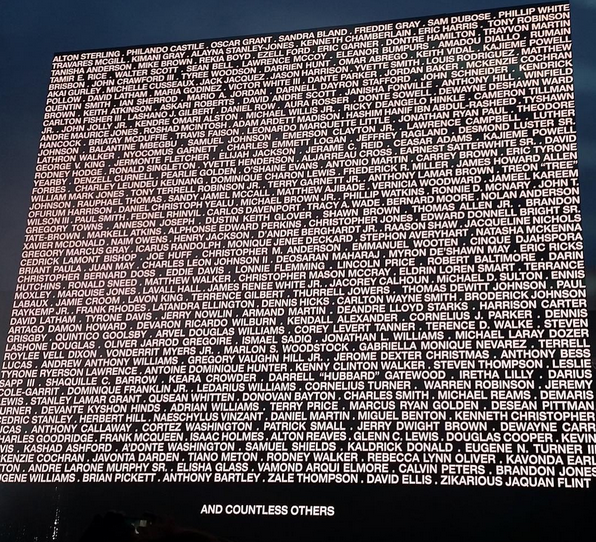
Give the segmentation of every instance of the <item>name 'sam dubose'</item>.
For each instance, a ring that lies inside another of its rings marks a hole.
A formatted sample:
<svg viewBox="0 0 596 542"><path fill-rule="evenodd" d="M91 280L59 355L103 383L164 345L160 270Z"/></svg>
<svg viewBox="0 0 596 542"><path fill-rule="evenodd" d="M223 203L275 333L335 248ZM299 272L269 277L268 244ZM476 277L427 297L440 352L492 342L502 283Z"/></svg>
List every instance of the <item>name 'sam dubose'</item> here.
<svg viewBox="0 0 596 542"><path fill-rule="evenodd" d="M201 514L210 515L210 514L217 515L223 514L228 515L259 515L284 516L288 515L299 516L325 516L330 517L334 516L335 512L334 506L316 505L291 505L263 504L204 504L201 508Z"/></svg>

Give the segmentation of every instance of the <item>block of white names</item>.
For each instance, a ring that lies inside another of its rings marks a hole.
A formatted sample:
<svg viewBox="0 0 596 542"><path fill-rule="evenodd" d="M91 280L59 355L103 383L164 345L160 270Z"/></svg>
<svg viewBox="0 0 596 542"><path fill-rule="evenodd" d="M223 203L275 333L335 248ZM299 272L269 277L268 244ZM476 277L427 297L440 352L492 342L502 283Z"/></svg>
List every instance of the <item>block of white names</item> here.
<svg viewBox="0 0 596 542"><path fill-rule="evenodd" d="M588 487L594 471L596 441L580 216L569 13L568 4L549 5L273 35L56 55L53 63L26 236L0 385L0 482L175 482L424 484L429 485Z"/></svg>

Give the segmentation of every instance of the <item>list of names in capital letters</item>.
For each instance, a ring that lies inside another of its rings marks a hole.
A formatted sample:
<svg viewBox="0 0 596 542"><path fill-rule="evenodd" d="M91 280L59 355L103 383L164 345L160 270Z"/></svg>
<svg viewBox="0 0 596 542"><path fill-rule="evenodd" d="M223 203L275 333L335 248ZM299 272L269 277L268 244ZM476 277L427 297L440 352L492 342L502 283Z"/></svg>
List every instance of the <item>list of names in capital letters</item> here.
<svg viewBox="0 0 596 542"><path fill-rule="evenodd" d="M563 4L259 37L59 55L54 60L25 242L0 385L0 478L4 481L40 481L441 484L446 485L588 487L594 469L595 431L580 218L568 5Z"/></svg>

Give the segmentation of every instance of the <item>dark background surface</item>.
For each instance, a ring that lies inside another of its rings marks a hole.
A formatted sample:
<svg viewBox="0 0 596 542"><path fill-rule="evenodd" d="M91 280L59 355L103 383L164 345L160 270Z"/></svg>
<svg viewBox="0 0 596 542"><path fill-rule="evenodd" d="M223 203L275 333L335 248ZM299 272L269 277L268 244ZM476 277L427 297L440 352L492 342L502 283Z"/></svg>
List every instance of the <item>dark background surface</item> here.
<svg viewBox="0 0 596 542"><path fill-rule="evenodd" d="M234 541L362 540L429 541L596 541L595 490L509 490L485 488L445 488L362 486L320 487L198 485L156 486L131 484L126 486L100 485L70 486L0 486L0 541L78 540L95 515L117 509L133 517L148 512L171 518L181 526L204 529ZM278 32L523 5L530 2L507 0L425 0L417 2L345 0L97 0L90 2L71 0L3 0L0 13L0 252L0 352L5 341L23 241L53 52L83 50ZM596 127L593 123L596 101L596 0L571 1L571 9L581 193L590 308L595 309L592 299L596 284L591 278L596 264L596 189L590 180L596 171ZM221 503L304 504L335 505L335 518L220 517L199 515L201 504Z"/></svg>
<svg viewBox="0 0 596 542"><path fill-rule="evenodd" d="M209 532L230 542L398 542L593 542L596 529L593 492L571 490L515 489L454 487L450 488L372 486L334 486L305 485L295 487L280 485L259 486L205 485L148 485L132 484L123 486L105 485L70 485L57 489L51 486L4 486L0 503L2 510L1 541L78 541L97 513L104 517L110 509L138 518L149 512L173 520L179 527ZM209 516L200 514L201 505L218 503L289 504L334 504L336 513L334 517ZM54 538L54 524L58 527Z"/></svg>

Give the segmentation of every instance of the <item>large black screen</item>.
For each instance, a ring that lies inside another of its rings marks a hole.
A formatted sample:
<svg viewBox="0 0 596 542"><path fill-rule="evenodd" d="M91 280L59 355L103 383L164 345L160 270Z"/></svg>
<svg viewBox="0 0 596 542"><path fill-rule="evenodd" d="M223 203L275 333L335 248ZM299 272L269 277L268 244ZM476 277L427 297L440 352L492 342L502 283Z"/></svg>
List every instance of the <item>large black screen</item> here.
<svg viewBox="0 0 596 542"><path fill-rule="evenodd" d="M0 384L0 480L4 482L128 482L267 484L336 484L588 488L592 477L596 436L585 292L568 4L549 5L292 33L55 55L24 248ZM293 514L293 506L252 509L241 513ZM333 516L333 499L310 510L311 515ZM222 513L221 504L206 499L204 513Z"/></svg>

